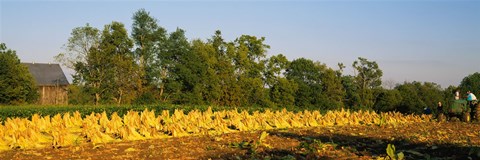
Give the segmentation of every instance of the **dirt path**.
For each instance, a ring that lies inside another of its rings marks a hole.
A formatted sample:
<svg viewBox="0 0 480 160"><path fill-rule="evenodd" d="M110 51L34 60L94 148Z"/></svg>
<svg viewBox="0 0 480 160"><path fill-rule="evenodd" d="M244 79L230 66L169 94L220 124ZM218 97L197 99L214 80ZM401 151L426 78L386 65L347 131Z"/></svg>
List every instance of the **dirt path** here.
<svg viewBox="0 0 480 160"><path fill-rule="evenodd" d="M56 149L50 148L26 150L13 150L0 153L0 159L106 159L243 159L256 158L287 159L369 159L387 156L385 149L389 143L395 145L397 153L402 152L406 159L426 159L430 158L451 159L480 159L480 123L435 123L428 123L401 125L342 126L273 130L267 131L268 135L263 142L259 140L262 131L232 133L214 136L197 136L152 140L91 145L74 146Z"/></svg>

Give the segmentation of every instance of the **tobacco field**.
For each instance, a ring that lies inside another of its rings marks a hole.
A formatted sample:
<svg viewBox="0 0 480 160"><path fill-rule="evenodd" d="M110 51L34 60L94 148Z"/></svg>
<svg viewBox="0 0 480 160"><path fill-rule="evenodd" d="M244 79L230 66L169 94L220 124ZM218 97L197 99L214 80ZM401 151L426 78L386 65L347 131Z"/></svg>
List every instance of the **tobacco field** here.
<svg viewBox="0 0 480 160"><path fill-rule="evenodd" d="M347 110L329 111L323 114L317 111L292 112L285 110L272 111L268 110L251 112L234 110L213 111L209 107L206 111L193 110L187 113L180 109L172 113L167 110L157 112L153 110L129 111L124 115L100 113L93 113L83 116L78 112L43 116L36 114L29 118L7 118L0 127L0 159L167 159L476 159L480 158L480 124L476 122L438 122L429 115L406 115L394 112L378 113L367 111L352 112Z"/></svg>

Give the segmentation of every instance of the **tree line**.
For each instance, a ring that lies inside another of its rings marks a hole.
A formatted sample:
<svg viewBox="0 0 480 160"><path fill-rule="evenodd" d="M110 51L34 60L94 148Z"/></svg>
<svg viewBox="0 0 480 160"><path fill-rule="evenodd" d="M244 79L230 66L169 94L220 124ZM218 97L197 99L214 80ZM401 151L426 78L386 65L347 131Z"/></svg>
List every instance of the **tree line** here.
<svg viewBox="0 0 480 160"><path fill-rule="evenodd" d="M184 30L177 28L173 33L158 25L158 21L142 8L133 14L132 30L130 35L122 22L113 22L104 26L103 31L87 24L81 27L74 28L65 46L65 52L57 55L55 59L65 66L74 70L73 83L69 89L70 104L142 104L163 103L232 106L293 107L326 110L344 108L356 110L361 109L369 109L379 111L400 111L406 113L421 113L423 108L434 106L440 101L448 104L456 89L471 90L479 94L480 84L480 73L475 73L464 78L460 86L451 86L445 89L434 83L428 82L405 82L390 89L383 88L381 78L383 73L376 62L360 57L351 64L355 71L355 75L343 74L344 64L339 63L337 71L323 63L304 58L300 58L290 61L282 54L267 57L266 53L270 46L264 43L265 38L248 35L242 35L233 41L225 41L219 29L207 40L194 39L190 41L186 38Z"/></svg>

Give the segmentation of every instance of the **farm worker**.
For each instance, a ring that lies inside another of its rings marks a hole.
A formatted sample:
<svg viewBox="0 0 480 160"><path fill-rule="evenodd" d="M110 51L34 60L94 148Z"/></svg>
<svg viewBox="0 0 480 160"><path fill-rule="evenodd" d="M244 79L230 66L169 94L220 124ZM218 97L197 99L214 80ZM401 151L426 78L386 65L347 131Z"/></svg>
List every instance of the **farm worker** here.
<svg viewBox="0 0 480 160"><path fill-rule="evenodd" d="M437 107L437 113L439 114L443 113L443 106L441 102L438 102Z"/></svg>
<svg viewBox="0 0 480 160"><path fill-rule="evenodd" d="M469 90L467 93L467 101L470 101L468 102L472 101L476 101L477 100L476 96L471 92Z"/></svg>
<svg viewBox="0 0 480 160"><path fill-rule="evenodd" d="M429 107L425 107L424 110L424 114L428 114L427 115L431 114L431 109Z"/></svg>
<svg viewBox="0 0 480 160"><path fill-rule="evenodd" d="M472 92L468 91L467 94L467 101L469 106L471 110L471 117L475 116L474 115L474 104L476 103L477 99L476 97Z"/></svg>

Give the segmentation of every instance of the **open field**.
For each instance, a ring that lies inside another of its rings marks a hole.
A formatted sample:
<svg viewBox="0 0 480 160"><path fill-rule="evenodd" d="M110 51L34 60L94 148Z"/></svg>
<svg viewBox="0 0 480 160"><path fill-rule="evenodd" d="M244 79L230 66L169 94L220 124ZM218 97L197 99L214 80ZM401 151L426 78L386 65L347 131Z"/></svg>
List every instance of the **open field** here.
<svg viewBox="0 0 480 160"><path fill-rule="evenodd" d="M147 109L141 112L129 111L123 115L114 114L109 115L105 112L81 116L80 112L42 116L35 114L30 118L8 118L0 126L0 159L164 159L248 159L252 158L269 159L317 159L321 158L344 159L381 159L403 155L407 159L427 159L431 158L452 159L480 159L480 124L459 122L440 123L426 115L405 115L393 112L379 113L364 111L353 112L346 110L329 111L323 114L317 111L292 112L285 110L252 112L233 110L213 111L209 108L204 111L194 110L187 112L180 110L155 112ZM397 148L388 147L391 143Z"/></svg>
<svg viewBox="0 0 480 160"><path fill-rule="evenodd" d="M85 144L74 146L62 147L57 149L49 148L5 151L0 154L0 159L243 159L256 158L263 159L267 158L276 159L368 159L386 158L386 144L394 144L396 148L396 153L402 152L406 159L470 159L480 159L480 124L474 123L453 122L449 123L426 122L395 125L369 125L314 127L267 130L268 135L259 143L262 131L250 131L222 134L214 136L205 135L159 139L100 144L101 145Z"/></svg>
<svg viewBox="0 0 480 160"><path fill-rule="evenodd" d="M130 111L123 115L119 115L115 112L109 116L105 111L101 113L92 113L84 117L78 112L43 116L34 113L29 119L16 117L8 118L0 126L0 150L23 149L52 147L57 148L69 146L76 146L85 143L99 144L113 142L155 139L200 135L214 135L242 131L250 131L307 127L328 126L359 125L382 125L391 124L395 125L409 123L431 122L431 116L404 115L398 112L380 113L365 111L352 112L348 110L329 111L323 115L318 111L291 112L284 109L280 111L265 110L264 112L255 111L251 113L245 111L231 110L213 111L210 107L205 111L193 110L187 113L182 110L175 110L172 115L167 109L158 113L146 109L142 112Z"/></svg>

